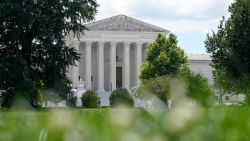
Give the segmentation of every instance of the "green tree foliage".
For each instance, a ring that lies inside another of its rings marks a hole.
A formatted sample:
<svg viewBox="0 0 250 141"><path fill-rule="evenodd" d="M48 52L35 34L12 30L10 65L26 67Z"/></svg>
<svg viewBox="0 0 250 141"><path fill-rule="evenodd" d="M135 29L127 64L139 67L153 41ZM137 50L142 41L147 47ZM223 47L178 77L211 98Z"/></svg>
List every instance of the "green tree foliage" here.
<svg viewBox="0 0 250 141"><path fill-rule="evenodd" d="M146 59L141 68L140 77L142 84L145 87L151 92L157 96L163 101L164 101L166 104L170 96L169 89L170 91L169 79L170 81L172 77L178 76L177 75L182 69L187 68L187 56L185 56L184 52L181 48L177 46L177 37L173 34L171 33L167 38L164 34L159 34L155 41L148 46L148 50L146 55Z"/></svg>
<svg viewBox="0 0 250 141"><path fill-rule="evenodd" d="M58 80L58 81L54 83L53 87L51 88L52 92L53 90L59 94L59 96L65 99L66 99L68 95L70 90L72 89L70 85L71 85L71 81L66 77L64 79Z"/></svg>
<svg viewBox="0 0 250 141"><path fill-rule="evenodd" d="M92 20L93 20L96 13L97 4L95 0L2 0L0 3L0 89L8 91L5 97L4 106L11 106L11 97L14 95L16 90L21 89L29 90L30 89L51 88L55 87L56 82L60 82L66 79L66 70L69 65L74 65L75 60L79 60L79 54L72 48L67 47L64 40L65 35L66 35L72 31L75 36L80 36L86 28L83 24ZM22 85L31 85L31 88L27 89Z"/></svg>
<svg viewBox="0 0 250 141"><path fill-rule="evenodd" d="M140 78L142 83L136 90L136 95L140 96L143 91L149 92L155 95L160 99L168 106L168 99L175 97L176 91L172 89L176 82L177 81L183 82L174 89L184 89L181 95L197 101L200 104L198 105L207 106L211 103L209 100L213 92L210 87L207 80L200 74L195 74L188 68L187 57L182 49L177 46L177 38L174 34L170 34L167 38L163 34L159 34L155 42L149 45L147 55L146 62L142 65L141 70Z"/></svg>
<svg viewBox="0 0 250 141"><path fill-rule="evenodd" d="M4 90L0 90L0 110L2 108L1 106L1 102L2 104L4 100L3 99L5 92Z"/></svg>
<svg viewBox="0 0 250 141"><path fill-rule="evenodd" d="M187 90L186 91L186 96L192 100L193 100L199 104L200 106L207 107L212 105L213 103L213 91L211 87L208 83L208 80L202 76L202 75L198 73L198 74L195 73L190 71L189 69L184 69L179 75L179 79L184 81Z"/></svg>
<svg viewBox="0 0 250 141"><path fill-rule="evenodd" d="M92 91L93 90L89 90L87 91L83 94L81 99L82 101L82 106L86 108L96 108L100 107L100 100L96 92Z"/></svg>
<svg viewBox="0 0 250 141"><path fill-rule="evenodd" d="M216 86L221 89L225 92L248 93L250 93L249 89L250 75L250 0L237 0L229 6L229 11L232 15L227 19L223 18L218 27L218 31L213 33L212 35L208 35L206 42L205 40L205 44L208 53L211 53L212 57L212 65L214 69L214 73L213 71Z"/></svg>
<svg viewBox="0 0 250 141"><path fill-rule="evenodd" d="M147 98L151 99L150 96L146 95L148 92L153 94L157 96L160 99L167 105L168 105L168 101L170 98L174 102L178 101L178 100L187 98L198 104L198 106L207 107L212 105L214 101L213 96L213 91L211 87L208 83L208 80L201 75L202 74L197 74L192 72L188 69L183 69L177 76L173 77L165 76L157 77L152 79L144 80L142 84L136 88L135 92L138 97L142 99Z"/></svg>
<svg viewBox="0 0 250 141"><path fill-rule="evenodd" d="M162 77L157 77L145 80L142 81L143 85L142 83L143 87L142 88L147 91L154 94L155 95L160 99L167 104L167 103L171 96L170 91L170 89L172 78L167 76L160 76ZM143 92L142 90L141 92Z"/></svg>
<svg viewBox="0 0 250 141"><path fill-rule="evenodd" d="M133 107L134 105L134 100L132 96L130 94L127 89L123 88L119 88L115 90L111 93L111 94L109 98L110 102L110 105L114 107L115 106L120 106L120 105L124 106Z"/></svg>
<svg viewBox="0 0 250 141"><path fill-rule="evenodd" d="M75 96L73 91L71 91L68 95L66 103L67 106L72 108L76 108L77 106L77 97Z"/></svg>
<svg viewBox="0 0 250 141"><path fill-rule="evenodd" d="M166 36L162 34L159 34L155 41L148 46L148 50L146 55L146 59L144 63L141 68L140 77L141 81L142 80L168 75L171 76L175 76L182 68L186 66L187 62L187 58L185 55L183 50L177 46L177 38L174 34L170 34L168 37L164 37Z"/></svg>

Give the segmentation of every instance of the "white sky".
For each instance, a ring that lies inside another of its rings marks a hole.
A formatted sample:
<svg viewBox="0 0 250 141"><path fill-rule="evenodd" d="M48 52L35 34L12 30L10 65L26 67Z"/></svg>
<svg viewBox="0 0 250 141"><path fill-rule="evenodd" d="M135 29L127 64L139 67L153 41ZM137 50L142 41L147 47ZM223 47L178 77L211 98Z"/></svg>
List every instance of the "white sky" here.
<svg viewBox="0 0 250 141"><path fill-rule="evenodd" d="M98 9L98 13L95 20L99 20L120 14L122 14L153 24L169 30L177 35L179 42L179 46L184 49L186 53L206 53L206 50L204 46L204 42L206 38L206 34L216 29L222 16L228 16L229 14L227 10L229 5L234 1L232 0L97 0L100 6Z"/></svg>

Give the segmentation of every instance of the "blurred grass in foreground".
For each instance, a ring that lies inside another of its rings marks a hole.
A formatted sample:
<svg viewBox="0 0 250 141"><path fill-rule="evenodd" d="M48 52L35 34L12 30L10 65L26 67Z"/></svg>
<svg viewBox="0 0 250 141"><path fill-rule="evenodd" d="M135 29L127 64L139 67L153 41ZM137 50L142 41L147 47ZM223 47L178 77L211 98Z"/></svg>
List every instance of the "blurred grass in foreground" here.
<svg viewBox="0 0 250 141"><path fill-rule="evenodd" d="M124 108L118 109L94 109L86 110L82 109L68 110L61 109L53 111L41 111L37 112L33 111L10 111L0 112L0 141L246 141L250 140L249 134L250 132L250 108L240 107L242 108L210 108L206 109L190 108L179 108L168 110L151 110L147 111L138 109L128 109Z"/></svg>

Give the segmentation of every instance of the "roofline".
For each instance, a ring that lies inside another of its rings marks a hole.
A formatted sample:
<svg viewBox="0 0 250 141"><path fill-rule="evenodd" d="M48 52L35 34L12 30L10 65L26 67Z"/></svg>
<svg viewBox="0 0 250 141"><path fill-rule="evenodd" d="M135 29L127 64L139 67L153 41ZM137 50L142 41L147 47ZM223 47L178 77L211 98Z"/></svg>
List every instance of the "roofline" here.
<svg viewBox="0 0 250 141"><path fill-rule="evenodd" d="M164 32L165 34L169 34L170 32L170 30L165 29L155 25L151 24L148 23L137 19L131 17L126 15L121 14L117 15L110 17L102 19L97 21L91 22L87 24L84 25L88 28L88 25L95 24L95 23L110 19L116 17L120 16L124 16L134 20L143 24L150 26L154 28L159 29L159 32Z"/></svg>
<svg viewBox="0 0 250 141"><path fill-rule="evenodd" d="M188 58L188 61L212 61L212 59L210 55L211 54L186 54Z"/></svg>

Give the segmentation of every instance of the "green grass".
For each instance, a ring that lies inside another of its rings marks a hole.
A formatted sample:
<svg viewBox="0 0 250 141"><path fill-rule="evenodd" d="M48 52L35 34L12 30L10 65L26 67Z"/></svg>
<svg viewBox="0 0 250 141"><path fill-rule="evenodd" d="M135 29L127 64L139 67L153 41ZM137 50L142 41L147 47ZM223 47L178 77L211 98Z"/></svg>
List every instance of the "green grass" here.
<svg viewBox="0 0 250 141"><path fill-rule="evenodd" d="M0 112L0 141L246 141L250 140L250 109L242 107L240 108L213 108L207 109L189 108L185 107L171 110L152 110L146 111L138 109L92 109L86 110L82 109L68 110L64 109L37 111L5 111Z"/></svg>

